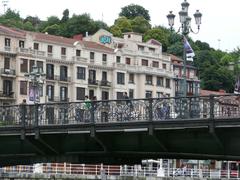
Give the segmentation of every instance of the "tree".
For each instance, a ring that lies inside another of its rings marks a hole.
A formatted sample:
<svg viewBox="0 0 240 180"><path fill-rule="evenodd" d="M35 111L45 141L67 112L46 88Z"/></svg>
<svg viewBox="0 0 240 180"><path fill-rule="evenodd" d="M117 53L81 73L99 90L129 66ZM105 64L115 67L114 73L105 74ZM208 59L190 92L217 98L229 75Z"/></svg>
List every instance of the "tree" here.
<svg viewBox="0 0 240 180"><path fill-rule="evenodd" d="M122 37L122 32L120 28L118 26L114 25L111 27L110 26L110 31L113 35L114 36L118 37Z"/></svg>
<svg viewBox="0 0 240 180"><path fill-rule="evenodd" d="M107 24L102 21L94 21L94 23L97 29L102 29L109 30L109 28Z"/></svg>
<svg viewBox="0 0 240 180"><path fill-rule="evenodd" d="M147 10L141 6L139 5L133 4L129 4L131 5L126 6L122 8L121 7L121 12L119 14L120 18L122 16L124 16L129 19L134 19L135 17L140 16L144 17L146 20L150 21L150 16L148 10Z"/></svg>
<svg viewBox="0 0 240 180"><path fill-rule="evenodd" d="M37 16L33 17L34 16L27 16L24 20L23 22L26 23L26 22L30 22L34 28L35 26L36 28L40 25L41 21Z"/></svg>
<svg viewBox="0 0 240 180"><path fill-rule="evenodd" d="M141 16L138 16L136 17L132 20L130 21L132 28L133 32L142 33L142 34L146 32L150 29L151 29L151 25L150 24L145 18Z"/></svg>
<svg viewBox="0 0 240 180"><path fill-rule="evenodd" d="M154 39L158 41L162 44L163 50L163 51L167 52L166 51L169 44L168 41L168 34L166 34L166 32L162 29L158 28L154 28L149 30L144 34L143 40L144 38L144 41L148 41L150 39Z"/></svg>
<svg viewBox="0 0 240 180"><path fill-rule="evenodd" d="M43 31L43 32L47 32L49 34L56 35L60 35L61 31L61 29L60 25L54 24L55 25L50 25L46 27Z"/></svg>
<svg viewBox="0 0 240 180"><path fill-rule="evenodd" d="M61 20L62 23L64 23L69 20L69 10L67 9L66 8L63 12L63 16Z"/></svg>
<svg viewBox="0 0 240 180"><path fill-rule="evenodd" d="M63 34L64 36L68 37L72 37L73 35L80 34L85 34L87 31L90 35L91 34L95 33L98 29L97 29L96 25L92 19L91 19L89 14L76 15L74 14L66 23L65 30Z"/></svg>
<svg viewBox="0 0 240 180"><path fill-rule="evenodd" d="M127 32L132 32L132 26L130 22L130 20L125 17L118 17L120 18L116 19L114 25L117 26L118 26L122 33Z"/></svg>
<svg viewBox="0 0 240 180"><path fill-rule="evenodd" d="M34 31L35 30L31 22L28 21L23 24L23 29L29 31Z"/></svg>

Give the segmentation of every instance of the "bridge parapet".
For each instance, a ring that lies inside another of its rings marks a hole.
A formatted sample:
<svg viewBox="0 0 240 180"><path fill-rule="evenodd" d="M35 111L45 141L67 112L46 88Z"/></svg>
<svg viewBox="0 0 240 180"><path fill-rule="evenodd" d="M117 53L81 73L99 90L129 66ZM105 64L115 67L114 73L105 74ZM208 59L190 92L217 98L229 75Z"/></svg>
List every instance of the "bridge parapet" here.
<svg viewBox="0 0 240 180"><path fill-rule="evenodd" d="M43 104L25 105L1 106L0 111L0 127L11 126L33 126L52 125L75 124L87 124L91 123L95 124L104 123L112 123L116 122L121 123L128 122L151 121L161 121L182 120L205 119L238 118L240 117L240 96L236 95L215 96L196 96L180 98L159 98L137 99L107 100L108 101L76 102L50 103Z"/></svg>

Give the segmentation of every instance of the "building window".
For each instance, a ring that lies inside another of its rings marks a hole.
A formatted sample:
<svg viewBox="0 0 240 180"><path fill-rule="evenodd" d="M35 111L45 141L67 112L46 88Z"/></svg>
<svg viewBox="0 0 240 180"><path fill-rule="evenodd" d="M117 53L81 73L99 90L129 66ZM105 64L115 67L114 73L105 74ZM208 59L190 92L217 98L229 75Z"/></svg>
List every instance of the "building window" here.
<svg viewBox="0 0 240 180"><path fill-rule="evenodd" d="M5 38L5 47L10 47L11 45L11 39L9 38Z"/></svg>
<svg viewBox="0 0 240 180"><path fill-rule="evenodd" d="M156 97L159 98L164 97L163 94L163 92L156 92Z"/></svg>
<svg viewBox="0 0 240 180"><path fill-rule="evenodd" d="M53 46L52 45L48 45L48 53L52 54L53 50Z"/></svg>
<svg viewBox="0 0 240 180"><path fill-rule="evenodd" d="M48 97L49 102L50 101L53 101L54 99L54 86L52 85L47 85L46 88L46 93Z"/></svg>
<svg viewBox="0 0 240 180"><path fill-rule="evenodd" d="M28 60L26 59L21 59L20 70L20 72L25 73L29 72L28 71Z"/></svg>
<svg viewBox="0 0 240 180"><path fill-rule="evenodd" d="M166 64L164 62L162 65L163 70L164 69L166 69Z"/></svg>
<svg viewBox="0 0 240 180"><path fill-rule="evenodd" d="M138 50L140 51L144 51L144 46L138 45Z"/></svg>
<svg viewBox="0 0 240 180"><path fill-rule="evenodd" d="M107 81L107 73L108 72L104 71L102 73L102 81Z"/></svg>
<svg viewBox="0 0 240 180"><path fill-rule="evenodd" d="M155 61L152 62L152 67L160 68L159 67L159 62Z"/></svg>
<svg viewBox="0 0 240 180"><path fill-rule="evenodd" d="M163 79L164 81L163 77L157 77L157 80L156 85L159 86L163 87L163 81L164 83Z"/></svg>
<svg viewBox="0 0 240 180"><path fill-rule="evenodd" d="M142 66L148 66L148 60L142 59Z"/></svg>
<svg viewBox="0 0 240 180"><path fill-rule="evenodd" d="M35 61L33 60L29 60L29 72L32 72L33 70L33 66L35 65Z"/></svg>
<svg viewBox="0 0 240 180"><path fill-rule="evenodd" d="M60 87L60 101L67 101L68 94L68 90L67 87Z"/></svg>
<svg viewBox="0 0 240 180"><path fill-rule="evenodd" d="M146 91L145 93L145 97L148 98L152 98L152 91Z"/></svg>
<svg viewBox="0 0 240 180"><path fill-rule="evenodd" d="M47 64L46 67L46 79L48 79L53 80L54 78L54 65L52 64Z"/></svg>
<svg viewBox="0 0 240 180"><path fill-rule="evenodd" d="M116 93L117 99L124 99L123 94L123 92L118 92Z"/></svg>
<svg viewBox="0 0 240 180"><path fill-rule="evenodd" d="M79 57L81 56L81 50L77 49L76 52L76 56Z"/></svg>
<svg viewBox="0 0 240 180"><path fill-rule="evenodd" d="M155 52L155 48L149 48L149 51L153 53Z"/></svg>
<svg viewBox="0 0 240 180"><path fill-rule="evenodd" d="M134 83L134 75L135 74L131 73L129 75L129 83Z"/></svg>
<svg viewBox="0 0 240 180"><path fill-rule="evenodd" d="M146 75L146 84L148 85L152 85L152 75Z"/></svg>
<svg viewBox="0 0 240 180"><path fill-rule="evenodd" d="M89 80L94 83L96 83L96 70L89 70Z"/></svg>
<svg viewBox="0 0 240 180"><path fill-rule="evenodd" d="M60 66L60 81L67 81L68 79L68 71L66 70L68 70L67 66Z"/></svg>
<svg viewBox="0 0 240 180"><path fill-rule="evenodd" d="M19 46L20 48L24 48L25 44L24 41L20 40L19 42Z"/></svg>
<svg viewBox="0 0 240 180"><path fill-rule="evenodd" d="M40 72L43 72L43 62L41 61L37 61L37 67L39 68Z"/></svg>
<svg viewBox="0 0 240 180"><path fill-rule="evenodd" d="M4 69L10 69L10 58L8 57L4 57Z"/></svg>
<svg viewBox="0 0 240 180"><path fill-rule="evenodd" d="M61 54L62 56L66 56L66 49L67 48L63 47L61 49Z"/></svg>
<svg viewBox="0 0 240 180"><path fill-rule="evenodd" d="M33 46L35 47L33 47L35 51L36 50L39 50L39 43L34 43L34 45Z"/></svg>
<svg viewBox="0 0 240 180"><path fill-rule="evenodd" d="M107 91L102 91L102 100L108 100L109 98L109 92Z"/></svg>
<svg viewBox="0 0 240 180"><path fill-rule="evenodd" d="M79 87L77 87L76 90L77 91L76 94L77 92L76 96L76 100L84 100L85 98L85 88Z"/></svg>
<svg viewBox="0 0 240 180"><path fill-rule="evenodd" d="M27 95L27 81L20 81L20 94L23 95Z"/></svg>
<svg viewBox="0 0 240 180"><path fill-rule="evenodd" d="M107 54L102 54L102 61L105 62L107 61Z"/></svg>
<svg viewBox="0 0 240 180"><path fill-rule="evenodd" d="M127 57L125 60L126 62L126 64L130 65L131 63L131 59Z"/></svg>
<svg viewBox="0 0 240 180"><path fill-rule="evenodd" d="M12 89L12 81L10 80L3 80L3 94L4 94L8 96L13 94Z"/></svg>
<svg viewBox="0 0 240 180"><path fill-rule="evenodd" d="M129 98L133 99L134 97L134 89L129 89Z"/></svg>
<svg viewBox="0 0 240 180"><path fill-rule="evenodd" d="M120 72L117 72L117 84L123 84L124 86L125 82L125 74Z"/></svg>
<svg viewBox="0 0 240 180"><path fill-rule="evenodd" d="M116 61L117 63L121 63L121 56L116 56Z"/></svg>
<svg viewBox="0 0 240 180"><path fill-rule="evenodd" d="M86 77L86 68L84 67L77 67L77 79L80 79L85 80L86 79L85 75Z"/></svg>
<svg viewBox="0 0 240 180"><path fill-rule="evenodd" d="M95 56L94 58L95 54L94 52L90 52L90 60L94 60Z"/></svg>
<svg viewBox="0 0 240 180"><path fill-rule="evenodd" d="M170 88L170 79L166 78L166 88Z"/></svg>

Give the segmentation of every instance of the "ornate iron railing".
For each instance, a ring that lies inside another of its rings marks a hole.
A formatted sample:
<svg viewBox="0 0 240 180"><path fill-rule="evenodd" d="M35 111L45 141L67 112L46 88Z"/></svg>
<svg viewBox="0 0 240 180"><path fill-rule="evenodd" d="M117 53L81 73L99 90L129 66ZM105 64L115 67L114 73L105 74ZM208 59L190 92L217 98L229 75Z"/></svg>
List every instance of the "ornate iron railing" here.
<svg viewBox="0 0 240 180"><path fill-rule="evenodd" d="M120 123L146 121L164 121L181 120L210 119L233 118L240 118L240 96L235 95L217 96L198 96L179 98L159 98L137 99L107 100L109 101L75 102L52 103L28 105L0 106L0 126L11 126L15 125L30 126L52 125L75 124L100 123L113 123L117 122Z"/></svg>

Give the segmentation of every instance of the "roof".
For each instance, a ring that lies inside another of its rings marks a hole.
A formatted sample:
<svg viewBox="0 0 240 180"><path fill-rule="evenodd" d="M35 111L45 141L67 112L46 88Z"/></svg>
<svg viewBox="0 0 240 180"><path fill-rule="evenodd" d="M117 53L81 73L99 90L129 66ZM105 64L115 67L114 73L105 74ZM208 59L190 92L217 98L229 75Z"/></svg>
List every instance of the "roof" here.
<svg viewBox="0 0 240 180"><path fill-rule="evenodd" d="M26 31L18 29L5 26L1 25L0 26L0 32L2 32L2 33L7 35L16 37L25 38L26 34Z"/></svg>
<svg viewBox="0 0 240 180"><path fill-rule="evenodd" d="M20 29L12 28L0 25L0 32L2 32L10 36L18 37L22 38L26 38L26 35L29 34L33 36L33 40L39 41L40 42L44 42L58 44L63 44L69 46L74 46L74 43L77 41L82 45L87 48L95 50L104 51L104 52L113 53L114 51L114 49L110 48L95 42L89 41L85 41L77 40L72 38L68 38L60 36L52 35L44 33L37 32L33 32L21 30Z"/></svg>
<svg viewBox="0 0 240 180"><path fill-rule="evenodd" d="M182 61L184 61L182 59L172 54L170 54L171 60Z"/></svg>
<svg viewBox="0 0 240 180"><path fill-rule="evenodd" d="M151 39L146 42L154 45L161 46L163 45L158 41L154 39Z"/></svg>
<svg viewBox="0 0 240 180"><path fill-rule="evenodd" d="M84 46L85 47L89 49L93 49L103 51L110 53L113 53L114 51L114 49L110 48L95 42L89 41L82 41L82 42Z"/></svg>
<svg viewBox="0 0 240 180"><path fill-rule="evenodd" d="M226 95L229 94L224 91L222 90L217 91L205 90L201 89L200 91L200 95L202 96L217 95Z"/></svg>
<svg viewBox="0 0 240 180"><path fill-rule="evenodd" d="M34 32L31 33L35 36L35 40L42 42L57 43L69 45L73 46L74 42L76 42L76 39L71 38L67 38L60 36L52 35L44 33Z"/></svg>

